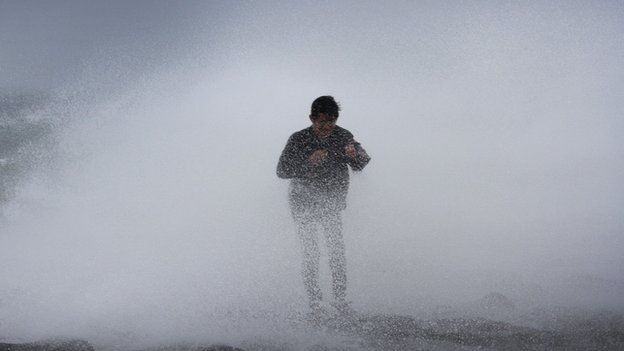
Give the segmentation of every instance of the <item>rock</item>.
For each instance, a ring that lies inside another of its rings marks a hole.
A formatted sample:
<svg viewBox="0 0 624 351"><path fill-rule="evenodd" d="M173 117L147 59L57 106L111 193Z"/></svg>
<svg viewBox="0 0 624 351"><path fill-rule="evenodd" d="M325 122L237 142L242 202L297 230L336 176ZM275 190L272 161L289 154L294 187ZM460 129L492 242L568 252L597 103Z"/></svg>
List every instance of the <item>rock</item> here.
<svg viewBox="0 0 624 351"><path fill-rule="evenodd" d="M141 351L245 351L242 349L238 348L227 345L221 345L199 346L175 345L165 347L160 347L152 349L146 350Z"/></svg>
<svg viewBox="0 0 624 351"><path fill-rule="evenodd" d="M50 341L46 341L31 343L0 343L0 351L95 351L91 344L82 340L54 340Z"/></svg>
<svg viewBox="0 0 624 351"><path fill-rule="evenodd" d="M486 295L477 302L479 307L483 309L483 310L501 312L505 311L508 312L515 310L516 306L511 299L504 295L500 293L493 292Z"/></svg>

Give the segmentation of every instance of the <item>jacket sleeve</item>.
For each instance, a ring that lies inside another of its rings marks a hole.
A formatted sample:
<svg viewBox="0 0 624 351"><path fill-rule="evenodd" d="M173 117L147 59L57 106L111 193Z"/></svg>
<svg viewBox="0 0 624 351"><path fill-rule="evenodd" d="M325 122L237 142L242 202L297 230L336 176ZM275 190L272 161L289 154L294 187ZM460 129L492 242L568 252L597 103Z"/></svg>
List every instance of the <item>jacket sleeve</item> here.
<svg viewBox="0 0 624 351"><path fill-rule="evenodd" d="M279 159L277 167L277 176L284 179L295 178L302 178L309 172L308 167L302 146L297 140L294 133L288 140L286 145Z"/></svg>
<svg viewBox="0 0 624 351"><path fill-rule="evenodd" d="M371 158L360 144L353 139L353 143L355 147L357 155L355 159L348 158L348 162L347 162L354 171L361 171L367 165Z"/></svg>

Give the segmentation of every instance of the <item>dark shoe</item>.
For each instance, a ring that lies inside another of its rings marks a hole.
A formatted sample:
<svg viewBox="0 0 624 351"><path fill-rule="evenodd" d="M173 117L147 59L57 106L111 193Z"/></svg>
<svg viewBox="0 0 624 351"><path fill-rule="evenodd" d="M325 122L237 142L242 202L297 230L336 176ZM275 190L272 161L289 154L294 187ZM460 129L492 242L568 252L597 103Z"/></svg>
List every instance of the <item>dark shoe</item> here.
<svg viewBox="0 0 624 351"><path fill-rule="evenodd" d="M307 315L307 321L314 325L318 326L322 324L329 318L329 314L327 310L318 302L311 302L310 305L310 309Z"/></svg>
<svg viewBox="0 0 624 351"><path fill-rule="evenodd" d="M363 333L362 325L358 316L355 310L351 306L351 302L338 300L331 304L333 308L333 315L332 322L335 328L342 331L352 333Z"/></svg>

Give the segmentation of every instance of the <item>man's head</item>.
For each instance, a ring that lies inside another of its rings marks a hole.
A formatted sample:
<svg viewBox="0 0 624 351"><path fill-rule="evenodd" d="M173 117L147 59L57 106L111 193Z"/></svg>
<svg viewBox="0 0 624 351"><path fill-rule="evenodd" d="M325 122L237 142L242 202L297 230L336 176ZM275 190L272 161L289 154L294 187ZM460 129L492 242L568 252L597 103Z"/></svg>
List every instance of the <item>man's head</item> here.
<svg viewBox="0 0 624 351"><path fill-rule="evenodd" d="M321 113L332 116L338 119L339 115L340 108L339 106L332 96L320 96L314 100L311 106L311 110L310 117L312 119L316 116Z"/></svg>
<svg viewBox="0 0 624 351"><path fill-rule="evenodd" d="M332 96L321 96L313 101L311 108L310 118L313 124L313 130L318 137L324 138L330 135L335 127L337 119L339 115L340 108L338 104Z"/></svg>

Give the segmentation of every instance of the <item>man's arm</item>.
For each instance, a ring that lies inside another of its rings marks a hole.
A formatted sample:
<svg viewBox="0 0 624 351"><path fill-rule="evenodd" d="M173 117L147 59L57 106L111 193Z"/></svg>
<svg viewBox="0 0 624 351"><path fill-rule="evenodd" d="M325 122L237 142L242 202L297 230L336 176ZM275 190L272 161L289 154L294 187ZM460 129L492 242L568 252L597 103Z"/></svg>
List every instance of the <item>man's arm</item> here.
<svg viewBox="0 0 624 351"><path fill-rule="evenodd" d="M305 161L304 151L301 147L301 145L296 139L294 133L288 140L286 145L279 159L277 167L277 177L284 179L303 177L308 171L308 165Z"/></svg>
<svg viewBox="0 0 624 351"><path fill-rule="evenodd" d="M369 156L361 145L361 144L354 140L348 144L345 150L347 157L347 162L354 171L361 171L368 163L372 158Z"/></svg>

